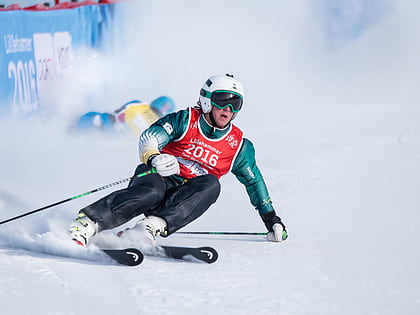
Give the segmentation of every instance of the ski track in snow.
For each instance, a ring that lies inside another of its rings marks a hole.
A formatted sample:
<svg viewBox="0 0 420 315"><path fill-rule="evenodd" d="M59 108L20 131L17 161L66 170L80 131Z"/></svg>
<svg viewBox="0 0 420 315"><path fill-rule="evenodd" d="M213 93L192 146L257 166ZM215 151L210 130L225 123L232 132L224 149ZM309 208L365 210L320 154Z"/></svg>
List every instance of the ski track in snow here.
<svg viewBox="0 0 420 315"><path fill-rule="evenodd" d="M120 266L95 255L95 251L78 247L69 241L66 231L78 210L118 187L96 193L0 226L0 302L2 314L64 315L77 314L211 314L352 315L356 314L415 315L420 313L419 239L420 133L418 78L420 43L417 35L419 5L414 2L369 1L376 15L357 36L331 39L331 27L337 32L347 28L328 23L319 5L308 1L224 2L218 0L211 3L198 2L190 3L159 1L138 4L131 12L136 16L125 27L126 41L113 56L103 56L102 70L108 71L110 78L91 78L82 68L70 74L66 87L48 100L58 106L57 113L26 120L2 119L0 149L1 184L0 189L0 213L3 220L131 176L138 160L136 138L72 137L66 133L68 124L83 104L72 104L75 99L91 102L85 110L109 110L130 99L141 98L147 101L163 94L173 97L180 109L194 104L202 81L214 73L234 72L243 81L247 92L244 109L235 121L255 144L258 164L263 173L276 209L286 223L290 235L288 241L278 244L266 242L263 236L175 235L157 240L161 245L212 246L219 252L218 262L208 265L146 256L142 264L135 267ZM222 179L222 195L205 215L183 230L263 232L264 226L249 202L244 189L231 174ZM119 230L134 225L135 220L97 237L93 246L128 246L132 240L122 243L113 235ZM92 79L98 90L88 92L83 82ZM352 9L361 8L368 2L354 0ZM236 24L235 36L231 36L232 20ZM348 19L358 10L346 14Z"/></svg>

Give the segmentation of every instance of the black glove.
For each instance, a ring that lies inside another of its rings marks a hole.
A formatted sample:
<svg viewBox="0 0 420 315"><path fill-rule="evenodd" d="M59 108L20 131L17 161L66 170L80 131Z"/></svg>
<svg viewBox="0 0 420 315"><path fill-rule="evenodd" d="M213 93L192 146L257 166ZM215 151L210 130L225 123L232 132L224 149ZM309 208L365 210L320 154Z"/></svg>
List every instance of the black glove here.
<svg viewBox="0 0 420 315"><path fill-rule="evenodd" d="M288 234L286 228L284 224L281 220L281 218L276 215L275 211L271 211L263 215L261 215L261 217L266 227L269 232L267 234L267 240L272 241L278 242L286 240L288 238Z"/></svg>

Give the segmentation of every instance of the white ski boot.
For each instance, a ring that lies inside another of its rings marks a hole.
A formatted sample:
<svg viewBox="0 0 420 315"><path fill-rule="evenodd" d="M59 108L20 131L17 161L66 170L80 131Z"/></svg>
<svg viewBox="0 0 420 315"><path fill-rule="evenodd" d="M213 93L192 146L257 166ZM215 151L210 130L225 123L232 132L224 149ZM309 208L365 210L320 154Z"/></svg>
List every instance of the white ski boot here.
<svg viewBox="0 0 420 315"><path fill-rule="evenodd" d="M146 243L154 244L155 240L155 236L167 236L167 224L165 220L159 217L153 216L149 216L137 222L135 226L132 228L127 229L118 233L117 236L121 237L130 238L134 238L133 233L138 236L138 232L141 232L145 239Z"/></svg>
<svg viewBox="0 0 420 315"><path fill-rule="evenodd" d="M155 216L149 216L137 222L134 228L139 228L145 230L147 233L148 239L149 237L151 241L155 241L155 236L167 236L167 225L166 221L162 218Z"/></svg>
<svg viewBox="0 0 420 315"><path fill-rule="evenodd" d="M77 218L73 222L70 227L69 233L73 241L82 246L86 246L89 238L96 234L97 230L97 224L88 217L87 217L85 213L79 213Z"/></svg>

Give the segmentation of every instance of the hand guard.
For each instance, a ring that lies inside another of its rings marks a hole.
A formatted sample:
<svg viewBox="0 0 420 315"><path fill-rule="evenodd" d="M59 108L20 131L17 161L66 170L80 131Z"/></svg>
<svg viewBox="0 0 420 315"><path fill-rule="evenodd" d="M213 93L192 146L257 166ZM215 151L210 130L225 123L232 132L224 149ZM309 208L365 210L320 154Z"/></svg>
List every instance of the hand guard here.
<svg viewBox="0 0 420 315"><path fill-rule="evenodd" d="M160 154L153 156L150 161L150 165L155 168L157 173L164 177L170 176L172 175L179 174L180 170L178 161L175 156L168 154Z"/></svg>
<svg viewBox="0 0 420 315"><path fill-rule="evenodd" d="M280 242L287 239L287 232L280 223L275 223L272 228L273 231L268 232L266 237L268 241L276 242Z"/></svg>
<svg viewBox="0 0 420 315"><path fill-rule="evenodd" d="M276 212L272 211L261 216L262 219L268 230L267 237L267 241L280 242L286 240L288 236L288 234L285 226L281 220L275 213Z"/></svg>

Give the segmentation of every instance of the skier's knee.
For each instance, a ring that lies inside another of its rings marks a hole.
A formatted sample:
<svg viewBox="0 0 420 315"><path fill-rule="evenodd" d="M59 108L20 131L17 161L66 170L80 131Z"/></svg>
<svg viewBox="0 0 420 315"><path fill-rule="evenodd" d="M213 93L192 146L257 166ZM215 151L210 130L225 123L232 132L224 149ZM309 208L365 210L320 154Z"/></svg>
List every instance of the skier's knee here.
<svg viewBox="0 0 420 315"><path fill-rule="evenodd" d="M221 186L220 182L217 177L211 174L207 174L209 175L206 175L208 183L207 184L207 189L209 193L209 196L211 196L215 199L213 200L216 201L220 194L221 190Z"/></svg>

